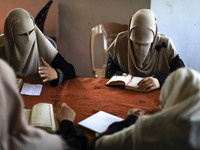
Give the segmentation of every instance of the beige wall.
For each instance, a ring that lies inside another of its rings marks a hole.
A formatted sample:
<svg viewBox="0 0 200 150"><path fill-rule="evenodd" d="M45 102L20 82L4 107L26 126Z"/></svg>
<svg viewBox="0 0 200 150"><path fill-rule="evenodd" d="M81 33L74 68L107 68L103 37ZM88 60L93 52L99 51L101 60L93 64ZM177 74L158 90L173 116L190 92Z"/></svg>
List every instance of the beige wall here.
<svg viewBox="0 0 200 150"><path fill-rule="evenodd" d="M4 23L6 17L8 12L14 8L23 8L27 10L33 17L36 17L37 14L40 10L49 0L0 0L0 34L3 33ZM48 15L46 19L44 30L45 34L49 36L58 36L58 0L54 0L49 10Z"/></svg>
<svg viewBox="0 0 200 150"><path fill-rule="evenodd" d="M100 23L107 22L116 22L128 24L130 16L134 13L141 8L150 8L150 0L59 0L59 50L69 62L73 64L76 70L78 76L91 77L92 74L89 51L89 46L90 32L91 28L95 26Z"/></svg>

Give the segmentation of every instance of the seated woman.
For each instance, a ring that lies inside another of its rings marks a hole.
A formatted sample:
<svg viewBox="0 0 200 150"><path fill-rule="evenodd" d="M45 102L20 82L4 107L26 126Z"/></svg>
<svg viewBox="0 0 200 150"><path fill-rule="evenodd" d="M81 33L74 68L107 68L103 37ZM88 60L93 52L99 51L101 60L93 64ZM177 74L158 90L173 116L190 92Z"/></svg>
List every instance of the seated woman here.
<svg viewBox="0 0 200 150"><path fill-rule="evenodd" d="M200 128L200 73L194 70L186 68L181 68L171 74L166 80L161 90L160 101L161 106L163 106L162 110L152 115L144 115L137 119L138 114L139 115L143 113L139 110L131 112L132 114L135 113L135 116L131 115L126 119L124 121L112 124L105 133L95 140L94 146L96 150L109 150L113 149L118 150L145 150L149 149L162 150L179 150L188 149L196 150L200 148L200 138L199 134Z"/></svg>
<svg viewBox="0 0 200 150"><path fill-rule="evenodd" d="M177 69L177 68L184 67L184 62L180 59L178 54L171 39L162 34L159 34L155 16L151 10L147 9L141 9L134 14L130 20L129 25L129 30L119 33L117 37L108 49L109 55L111 56L108 62L108 68L107 70L109 78L116 74L121 76L123 73L127 74L131 74L135 76L146 77L139 84L141 89L147 92L161 87L165 80L165 79L169 73Z"/></svg>
<svg viewBox="0 0 200 150"><path fill-rule="evenodd" d="M39 74L42 79L43 77L43 82L51 81L51 85L55 86L64 81L71 78L75 77L75 71L73 66L65 60L53 46L45 37L35 24L33 18L25 9L18 8L9 12L5 22L4 29L4 34L0 34L0 58L4 59L14 70L18 78L19 77L35 76L35 75Z"/></svg>
<svg viewBox="0 0 200 150"><path fill-rule="evenodd" d="M87 142L87 138L80 132L76 132L80 130L78 130L74 127L73 122L75 118L75 112L68 106L64 103L61 109L57 115L58 121L60 122L59 129L56 134L51 134L41 129L33 127L28 125L25 119L24 112L24 106L23 101L17 89L16 82L16 78L14 73L12 69L4 61L0 59L0 119L0 138L1 136L0 144L0 148L3 150L63 150L72 150L70 149L82 150L86 148Z"/></svg>

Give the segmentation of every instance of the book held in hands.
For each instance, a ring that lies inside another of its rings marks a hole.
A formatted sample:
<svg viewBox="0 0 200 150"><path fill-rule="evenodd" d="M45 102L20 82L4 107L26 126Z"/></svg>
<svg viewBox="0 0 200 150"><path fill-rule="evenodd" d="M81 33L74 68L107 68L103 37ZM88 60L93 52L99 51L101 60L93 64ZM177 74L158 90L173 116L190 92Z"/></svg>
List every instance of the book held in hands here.
<svg viewBox="0 0 200 150"><path fill-rule="evenodd" d="M59 126L57 120L54 116L53 107L53 105L48 103L38 103L33 106L32 110L30 109L25 109L24 114L25 112L25 118L27 121L29 125L36 127L41 128L49 132L53 132L57 131Z"/></svg>
<svg viewBox="0 0 200 150"><path fill-rule="evenodd" d="M116 75L111 78L106 84L107 85L113 85L117 86L115 85L120 85L125 87L125 89L128 89L138 91L145 92L137 88L139 87L138 83L144 78L141 77L133 76L129 74L130 75L124 76L118 76Z"/></svg>

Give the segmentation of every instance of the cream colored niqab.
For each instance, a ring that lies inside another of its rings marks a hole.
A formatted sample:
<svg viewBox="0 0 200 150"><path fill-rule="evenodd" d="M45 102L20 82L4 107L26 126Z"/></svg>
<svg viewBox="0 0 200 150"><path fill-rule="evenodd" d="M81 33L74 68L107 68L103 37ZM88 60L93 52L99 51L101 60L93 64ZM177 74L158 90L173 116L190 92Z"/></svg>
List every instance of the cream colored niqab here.
<svg viewBox="0 0 200 150"><path fill-rule="evenodd" d="M41 129L35 128L28 125L25 119L24 112L24 107L22 99L17 89L16 83L16 79L15 75L13 71L4 61L0 59L0 115L0 149L3 150L62 150L67 149L67 146L62 139L58 135L50 134L46 132Z"/></svg>
<svg viewBox="0 0 200 150"><path fill-rule="evenodd" d="M123 130L112 135L104 136L96 141L96 150L104 149L105 150L115 149L116 150L145 150L149 149L156 150L199 150L200 148L200 83L200 73L194 70L186 68L181 68L171 74L170 75L165 82L161 90L160 100L164 107L161 112L152 115L144 116L138 119L135 124Z"/></svg>
<svg viewBox="0 0 200 150"><path fill-rule="evenodd" d="M177 54L174 46L172 41L168 38L158 33L157 25L155 15L151 10L147 9L141 9L134 14L131 18L129 24L129 30L124 32L119 33L119 34L115 40L111 45L108 50L114 63L120 67L123 72L138 76L147 77L145 76L160 75L168 75L170 71L169 64ZM156 45L160 46L164 42L166 47L159 49L161 50L156 50Z"/></svg>
<svg viewBox="0 0 200 150"><path fill-rule="evenodd" d="M156 25L155 15L149 10L143 10L139 11L133 15L129 25L130 35L130 39L133 45L133 49L129 51L129 56L135 56L134 59L131 59L131 57L129 57L129 61L133 61L133 63L137 63L138 67L141 69L143 69L146 63L144 61L149 62L151 58L149 57L150 55L148 54L152 51L151 49L151 45L157 32ZM130 71L131 69L131 64L129 69Z"/></svg>
<svg viewBox="0 0 200 150"><path fill-rule="evenodd" d="M15 70L17 77L36 76L38 67L42 65L39 57L43 57L46 62L50 64L53 60L58 52L57 51L52 45L45 37L43 34L34 23L34 19L33 18L26 10L19 8L18 8L9 12L5 22L4 31L4 35L0 35L0 58L2 58L7 62L9 63L11 67Z"/></svg>

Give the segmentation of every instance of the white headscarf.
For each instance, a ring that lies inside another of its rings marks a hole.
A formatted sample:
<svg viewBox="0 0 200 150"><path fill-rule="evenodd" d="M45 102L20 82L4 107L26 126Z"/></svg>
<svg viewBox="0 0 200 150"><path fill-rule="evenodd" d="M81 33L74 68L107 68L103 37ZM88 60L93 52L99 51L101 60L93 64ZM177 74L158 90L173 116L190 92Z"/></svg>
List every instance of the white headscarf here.
<svg viewBox="0 0 200 150"><path fill-rule="evenodd" d="M154 75L168 75L170 71L169 64L177 54L177 53L172 41L168 38L158 33L156 18L154 14L151 10L147 9L141 9L134 14L131 18L129 24L129 30L124 32L119 33L119 34L115 40L108 49L112 59L115 63L115 64L119 66L123 72L132 74L133 75L140 76L144 77ZM164 42L166 47L162 47L160 50L156 50L156 45L161 46Z"/></svg>
<svg viewBox="0 0 200 150"><path fill-rule="evenodd" d="M4 32L5 33L0 36L0 58L2 58L7 62L9 63L16 73L17 77L34 76L37 74L37 70L39 66L41 66L40 56L41 57L43 57L46 62L50 64L53 60L58 52L57 51L52 45L45 37L35 24L34 21L33 17L25 10L20 8L18 8L9 12L5 22L4 28ZM27 31L30 35L26 35Z"/></svg>
<svg viewBox="0 0 200 150"><path fill-rule="evenodd" d="M128 150L145 150L149 149L162 150L187 150L191 149L198 150L200 149L200 73L191 69L185 68L181 68L174 72L168 77L161 90L160 98L161 102L164 106L163 110L153 115L145 116L139 118L135 124L121 131L109 136L104 136L96 142L96 149L99 150L101 149L106 150L110 149L121 150L119 149Z"/></svg>
<svg viewBox="0 0 200 150"><path fill-rule="evenodd" d="M15 75L13 71L5 62L0 59L0 115L0 149L3 150L61 150L67 147L63 140L57 135L50 134L40 129L39 129L29 126L24 118L24 110L23 112L24 107L22 99L18 92L16 84L16 79Z"/></svg>

